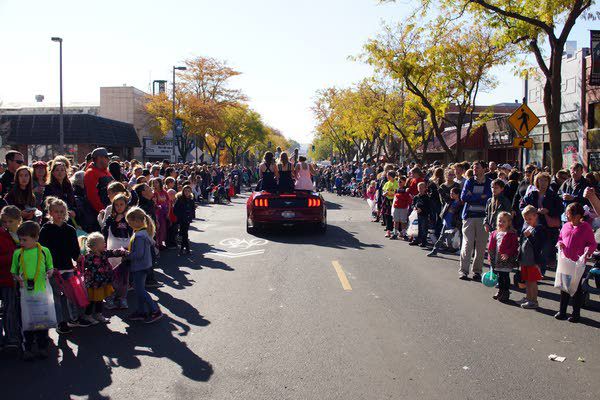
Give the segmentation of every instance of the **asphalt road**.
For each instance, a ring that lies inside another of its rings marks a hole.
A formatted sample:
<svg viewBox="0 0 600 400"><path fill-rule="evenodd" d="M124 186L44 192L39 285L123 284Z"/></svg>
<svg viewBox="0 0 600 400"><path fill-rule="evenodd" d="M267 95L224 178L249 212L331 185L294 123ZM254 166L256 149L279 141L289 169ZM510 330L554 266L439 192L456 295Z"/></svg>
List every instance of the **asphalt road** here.
<svg viewBox="0 0 600 400"><path fill-rule="evenodd" d="M153 326L125 321L121 312L112 317L110 325L81 329L58 339L55 333L50 359L29 364L4 357L0 359L1 399L47 398L134 399L579 399L597 399L600 392L600 302L592 302L592 310L584 310L582 324L573 324L552 318L558 307L558 293L549 280L540 285L540 310L534 311L492 301L493 290L480 284L457 280L457 256L426 258L424 250L384 238L381 226L370 222L366 204L357 199L328 195L329 229L325 235L294 229L275 230L256 237L245 233L245 198L236 199L232 205L200 207L191 233L194 255L178 258L173 251L162 257L159 278L165 286L152 292L168 316ZM548 361L549 353L567 357L564 363ZM523 296L513 292L513 300Z"/></svg>

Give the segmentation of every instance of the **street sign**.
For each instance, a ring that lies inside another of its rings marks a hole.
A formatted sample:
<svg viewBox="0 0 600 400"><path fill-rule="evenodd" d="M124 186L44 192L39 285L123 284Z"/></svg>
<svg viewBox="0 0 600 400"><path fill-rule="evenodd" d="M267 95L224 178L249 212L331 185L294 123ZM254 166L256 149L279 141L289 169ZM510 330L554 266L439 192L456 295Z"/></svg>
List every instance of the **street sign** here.
<svg viewBox="0 0 600 400"><path fill-rule="evenodd" d="M183 133L183 120L176 118L175 121L175 135L173 135L177 138L182 137Z"/></svg>
<svg viewBox="0 0 600 400"><path fill-rule="evenodd" d="M540 120L527 105L523 104L509 117L508 121L513 128L518 132L521 137L526 137L533 128L539 124Z"/></svg>
<svg viewBox="0 0 600 400"><path fill-rule="evenodd" d="M530 138L527 137L523 138L515 138L513 142L513 146L516 148L524 148L531 149L533 146L533 140Z"/></svg>

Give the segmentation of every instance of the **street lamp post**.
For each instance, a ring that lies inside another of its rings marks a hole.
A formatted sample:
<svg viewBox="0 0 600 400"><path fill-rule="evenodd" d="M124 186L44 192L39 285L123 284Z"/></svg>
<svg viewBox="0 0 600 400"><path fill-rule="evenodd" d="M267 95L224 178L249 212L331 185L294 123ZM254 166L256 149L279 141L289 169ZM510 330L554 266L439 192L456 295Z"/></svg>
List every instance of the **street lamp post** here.
<svg viewBox="0 0 600 400"><path fill-rule="evenodd" d="M176 155L176 143L175 130L176 124L175 120L176 116L176 70L186 71L188 67L183 66L173 66L173 84L172 105L172 125L173 147L173 157L175 162L177 162Z"/></svg>
<svg viewBox="0 0 600 400"><path fill-rule="evenodd" d="M60 95L59 128L59 150L60 154L65 154L64 143L64 124L63 101L63 85L62 62L62 45L63 39L59 37L52 37L51 40L59 43L59 75Z"/></svg>

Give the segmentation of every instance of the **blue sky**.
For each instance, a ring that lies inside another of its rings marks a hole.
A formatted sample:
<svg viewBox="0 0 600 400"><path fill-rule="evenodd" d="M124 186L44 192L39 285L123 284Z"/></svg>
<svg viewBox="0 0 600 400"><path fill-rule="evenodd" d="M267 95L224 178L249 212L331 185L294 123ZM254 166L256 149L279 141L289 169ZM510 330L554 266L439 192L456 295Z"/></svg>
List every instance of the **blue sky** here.
<svg viewBox="0 0 600 400"><path fill-rule="evenodd" d="M262 114L266 122L282 131L285 135L301 142L310 142L314 125L310 107L316 91L332 85L346 86L369 75L371 69L347 58L360 52L365 41L378 33L382 21L400 21L410 10L410 0L381 5L374 0L284 0L172 1L106 0L98 2L59 0L51 1L0 0L2 59L0 63L0 101L5 103L16 102L33 102L35 94L44 94L48 103L58 102L58 44L49 41L51 36L61 36L64 40L64 102L99 102L99 86L133 85L148 92L150 79L170 79L171 66L186 58L199 55L228 60L229 64L244 73L233 83L249 96L251 106ZM522 97L522 84L513 77L509 67L496 70L501 85L493 92L482 94L478 103L487 104L514 100ZM589 46L589 29L593 28L593 22L581 21L571 36L581 46Z"/></svg>

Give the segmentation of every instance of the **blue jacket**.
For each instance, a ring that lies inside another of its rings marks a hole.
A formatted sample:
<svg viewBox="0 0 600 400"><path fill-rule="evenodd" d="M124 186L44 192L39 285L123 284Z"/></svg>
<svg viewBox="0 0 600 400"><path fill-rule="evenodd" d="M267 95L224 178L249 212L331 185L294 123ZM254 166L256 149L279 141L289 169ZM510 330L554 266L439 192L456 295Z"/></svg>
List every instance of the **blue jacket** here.
<svg viewBox="0 0 600 400"><path fill-rule="evenodd" d="M477 182L474 178L467 180L464 185L461 194L461 200L465 203L462 214L462 219L464 220L470 218L485 218L486 214L486 208L487 200L492 197L491 183L491 179L486 177L484 182L482 183Z"/></svg>
<svg viewBox="0 0 600 400"><path fill-rule="evenodd" d="M146 230L141 230L135 233L129 256L128 257L131 263L130 266L130 271L133 272L149 269L152 267L152 253L154 250L154 242L152 238L150 238Z"/></svg>

